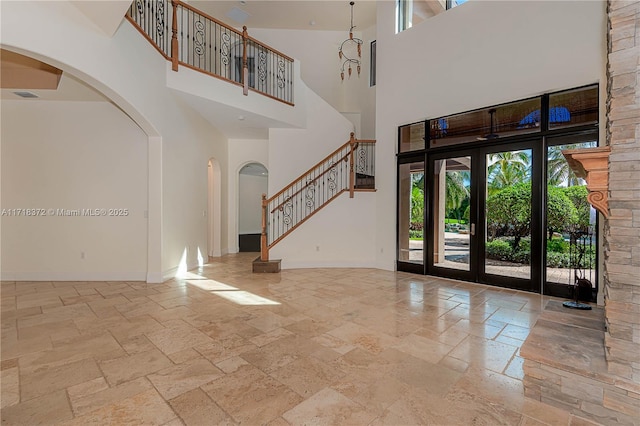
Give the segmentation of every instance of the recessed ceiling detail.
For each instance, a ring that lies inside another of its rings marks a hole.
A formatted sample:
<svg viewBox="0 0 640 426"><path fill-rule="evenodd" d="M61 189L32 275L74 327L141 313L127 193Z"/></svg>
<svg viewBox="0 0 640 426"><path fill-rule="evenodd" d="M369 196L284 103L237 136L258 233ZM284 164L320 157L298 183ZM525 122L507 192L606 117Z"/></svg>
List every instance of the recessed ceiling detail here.
<svg viewBox="0 0 640 426"><path fill-rule="evenodd" d="M1 76L0 84L3 89L26 89L31 90L46 89L53 90L57 89L62 75L62 70L32 58L2 49L0 50Z"/></svg>

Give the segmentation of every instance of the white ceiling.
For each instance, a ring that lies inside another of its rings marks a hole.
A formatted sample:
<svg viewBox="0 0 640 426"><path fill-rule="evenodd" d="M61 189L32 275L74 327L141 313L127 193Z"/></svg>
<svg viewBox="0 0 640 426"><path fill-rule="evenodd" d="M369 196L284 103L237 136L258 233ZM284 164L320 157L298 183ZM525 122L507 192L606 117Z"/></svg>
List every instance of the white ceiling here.
<svg viewBox="0 0 640 426"><path fill-rule="evenodd" d="M216 0L195 0L188 3L193 6L229 25L239 28L246 24L251 35L251 28L302 29L306 30L341 30L348 31L350 26L350 8L349 1L343 0L256 0L236 1ZM376 2L372 0L357 0L354 6L354 24L357 31L365 30L376 23ZM238 9L248 15L245 21L240 21L233 19L238 13Z"/></svg>

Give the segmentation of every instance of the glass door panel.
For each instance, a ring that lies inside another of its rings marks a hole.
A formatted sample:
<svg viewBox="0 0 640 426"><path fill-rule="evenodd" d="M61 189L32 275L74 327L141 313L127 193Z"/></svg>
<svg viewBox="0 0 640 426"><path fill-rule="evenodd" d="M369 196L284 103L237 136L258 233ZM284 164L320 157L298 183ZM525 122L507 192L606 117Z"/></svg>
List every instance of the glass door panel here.
<svg viewBox="0 0 640 426"><path fill-rule="evenodd" d="M470 222L471 183L471 156L460 156L451 158L437 159L433 161L433 170L431 178L432 185L431 190L432 195L431 214L433 226L433 237L431 243L434 267L458 270L467 272L471 270L470 241L472 229Z"/></svg>
<svg viewBox="0 0 640 426"><path fill-rule="evenodd" d="M424 161L415 161L399 165L398 174L398 180L399 184L398 193L398 239L397 244L398 250L397 257L399 264L402 262L420 265L424 264L424 211L425 207L424 192L425 175L424 170Z"/></svg>
<svg viewBox="0 0 640 426"><path fill-rule="evenodd" d="M532 217L532 176L531 171L532 149L495 152L486 154L485 217L484 242L485 248L484 270L487 274L531 280L531 239Z"/></svg>
<svg viewBox="0 0 640 426"><path fill-rule="evenodd" d="M551 140L547 152L547 186L546 190L547 208L546 233L546 294L562 297L574 297L573 292L577 279L581 279L578 294L580 300L595 301L597 290L596 255L597 239L596 212L587 200L586 182L572 173L561 150L595 147L597 142L576 140L572 141L563 138ZM550 145L559 142L563 144Z"/></svg>

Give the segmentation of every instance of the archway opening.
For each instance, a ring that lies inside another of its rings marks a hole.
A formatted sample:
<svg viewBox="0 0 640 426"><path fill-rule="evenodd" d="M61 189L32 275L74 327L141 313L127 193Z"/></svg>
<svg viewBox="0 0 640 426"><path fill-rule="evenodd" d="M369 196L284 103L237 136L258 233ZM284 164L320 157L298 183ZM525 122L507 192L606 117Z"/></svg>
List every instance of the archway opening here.
<svg viewBox="0 0 640 426"><path fill-rule="evenodd" d="M261 196L268 192L268 172L265 166L256 162L244 165L239 172L238 189L239 196L238 207L238 246L240 252L260 252L260 239L262 222L261 209Z"/></svg>

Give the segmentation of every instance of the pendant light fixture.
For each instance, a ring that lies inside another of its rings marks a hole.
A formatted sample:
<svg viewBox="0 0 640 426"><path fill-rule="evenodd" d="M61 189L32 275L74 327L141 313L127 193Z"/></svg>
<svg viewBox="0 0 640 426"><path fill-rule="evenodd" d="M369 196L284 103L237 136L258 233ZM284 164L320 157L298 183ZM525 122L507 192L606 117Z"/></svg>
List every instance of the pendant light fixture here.
<svg viewBox="0 0 640 426"><path fill-rule="evenodd" d="M341 80L344 80L345 76L345 68L347 68L348 77L350 78L352 71L352 67L355 67L359 77L361 70L361 57L363 40L353 37L353 31L355 27L353 23L353 12L355 1L350 1L351 15L351 24L349 32L349 37L341 43L339 50L339 58L343 61L341 69Z"/></svg>

